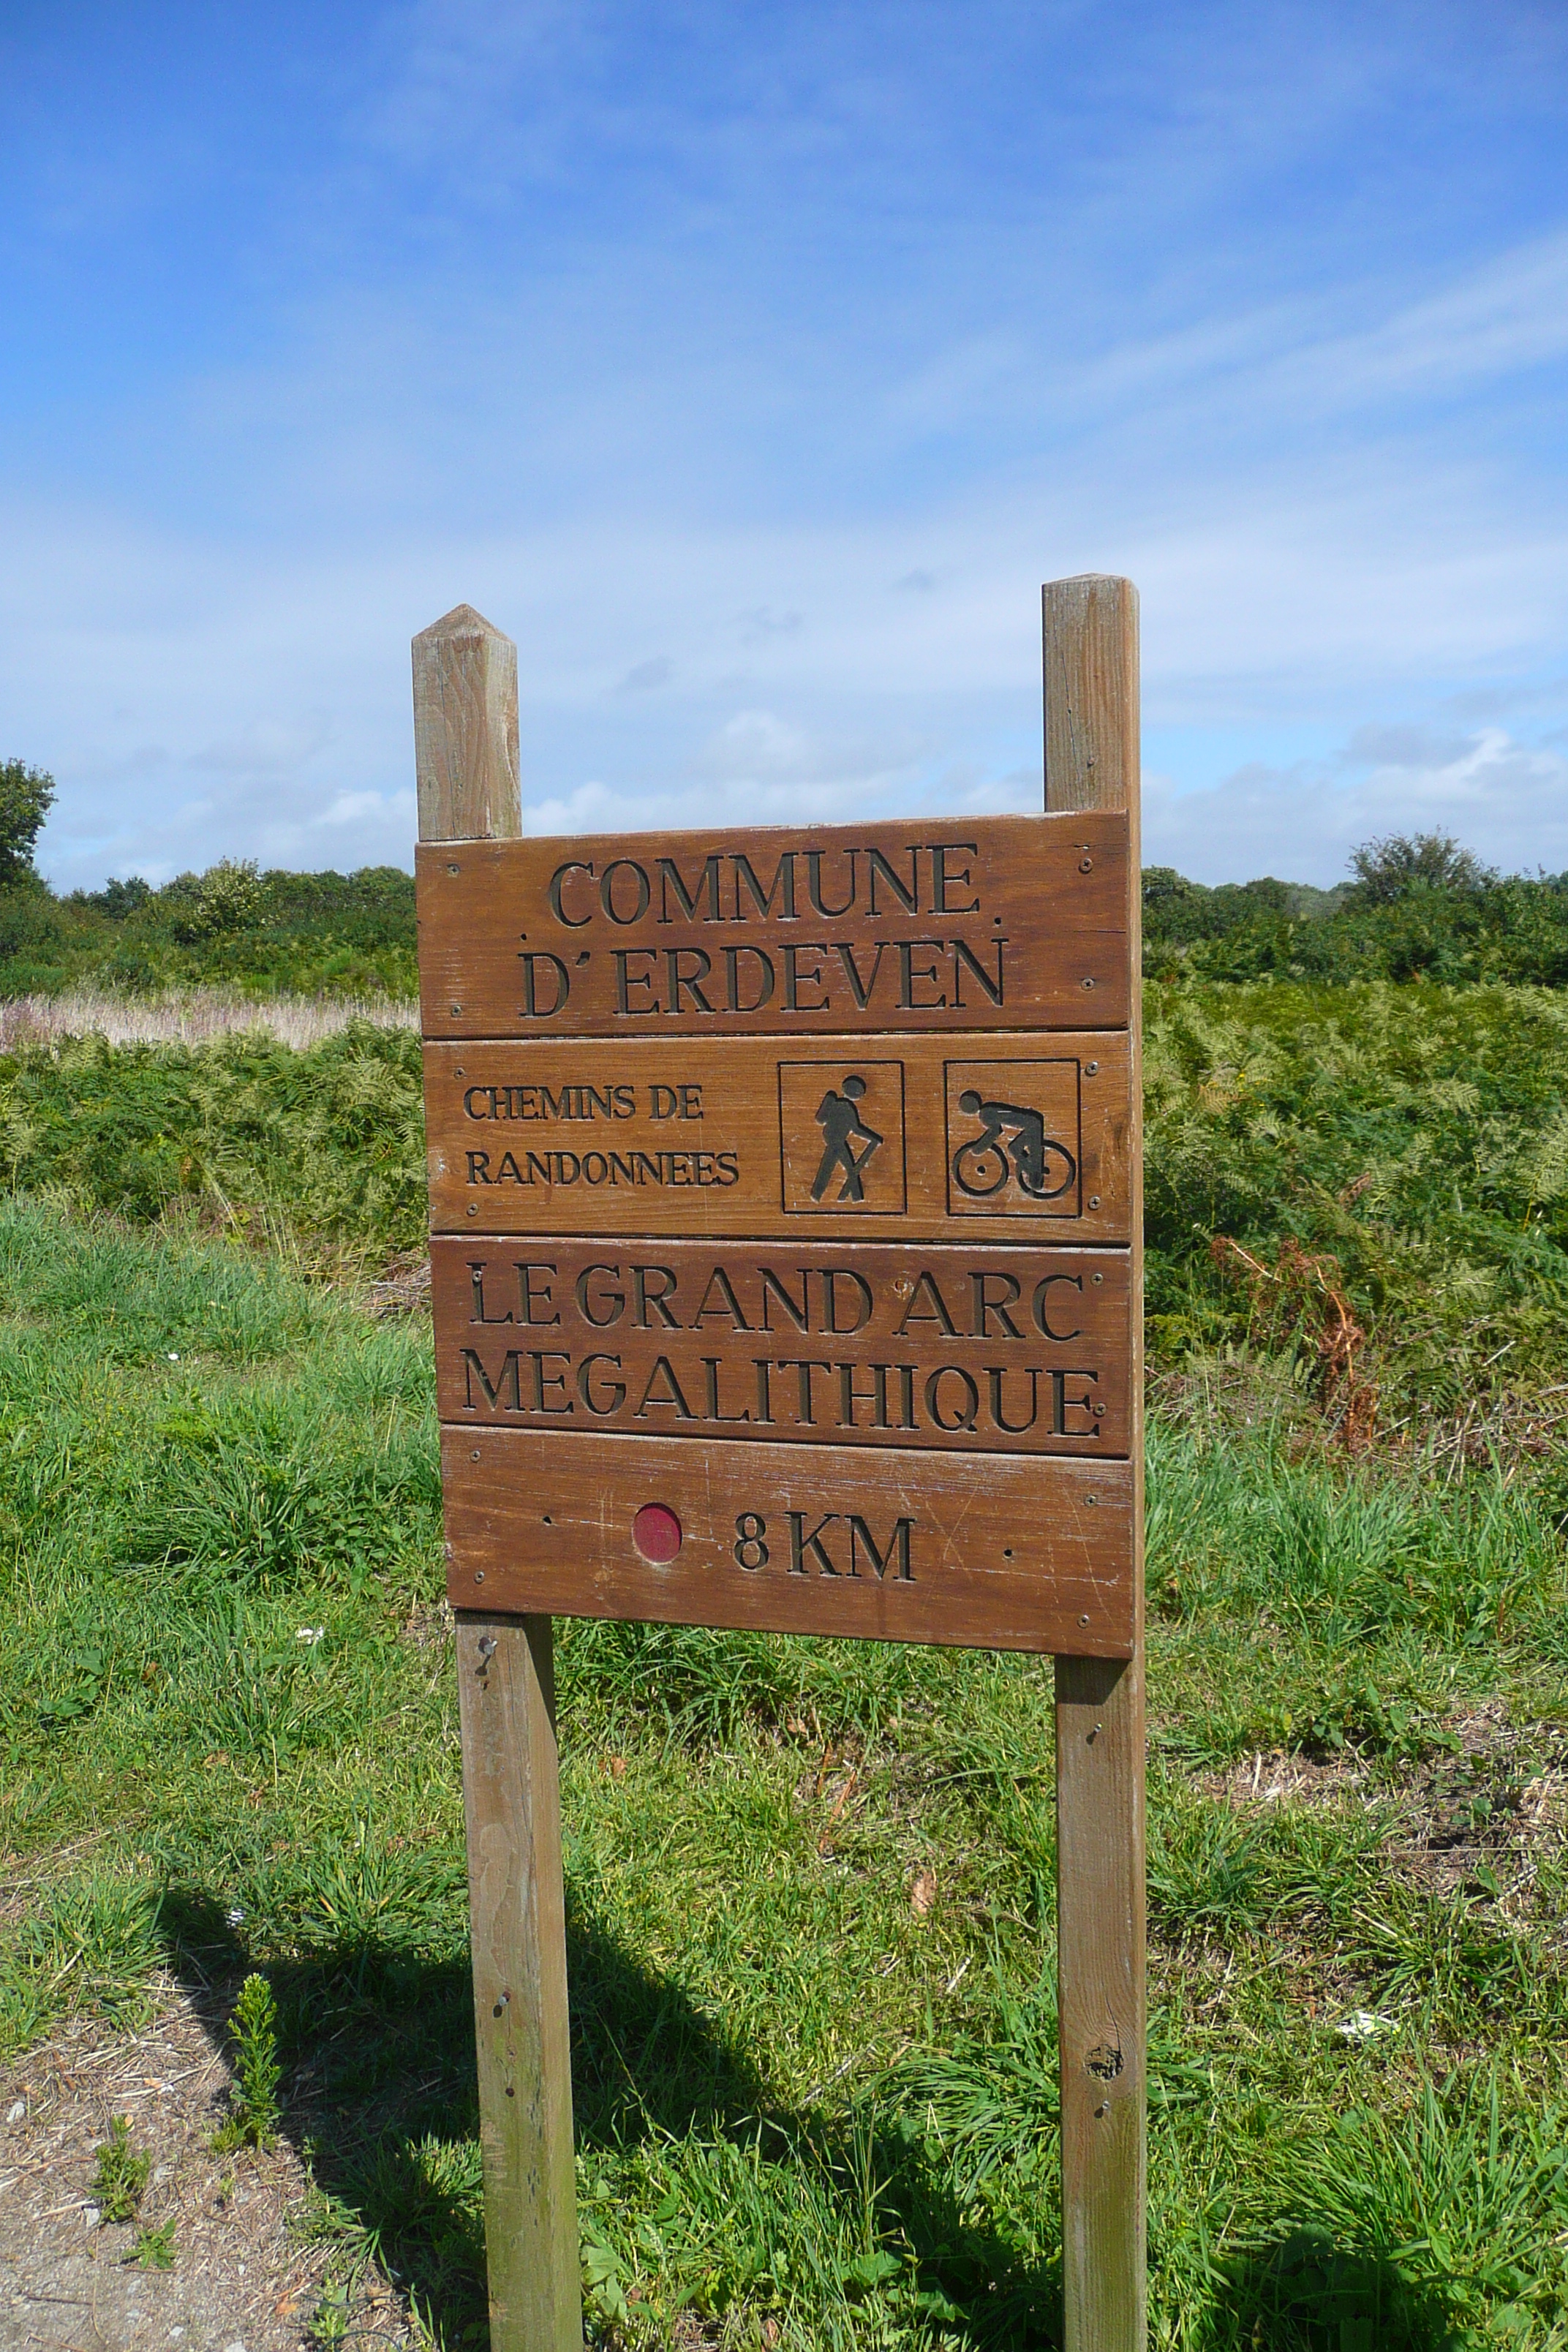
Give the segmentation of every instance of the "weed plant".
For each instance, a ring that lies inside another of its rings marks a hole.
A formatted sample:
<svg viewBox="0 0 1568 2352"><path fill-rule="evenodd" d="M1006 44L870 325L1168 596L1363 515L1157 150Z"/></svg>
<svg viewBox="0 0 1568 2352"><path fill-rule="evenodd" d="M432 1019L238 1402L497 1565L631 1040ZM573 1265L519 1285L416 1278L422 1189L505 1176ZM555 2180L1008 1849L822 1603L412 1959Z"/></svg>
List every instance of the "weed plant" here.
<svg viewBox="0 0 1568 2352"><path fill-rule="evenodd" d="M176 2257L176 2222L172 2217L156 2225L145 2225L138 2231L125 2260L143 2269L163 2271L174 2268Z"/></svg>
<svg viewBox="0 0 1568 2352"><path fill-rule="evenodd" d="M151 2173L151 2154L132 2148L128 2116L111 2117L109 2139L97 2148L93 2186L102 2221L116 2224L132 2219L139 2208Z"/></svg>
<svg viewBox="0 0 1568 2352"><path fill-rule="evenodd" d="M38 1200L0 1208L0 1838L38 1891L0 1937L0 2031L23 2045L72 2004L134 2023L161 1967L250 2000L258 2049L275 2035L277 2125L308 2158L310 2227L346 2275L374 2251L404 2278L434 2341L456 2351L483 2331L482 2240L456 1700L443 1606L428 1325L374 1321L277 1256L76 1219ZM1151 1438L1152 2294L1156 2343L1193 2352L1508 2345L1544 2352L1568 2338L1568 1948L1563 1945L1564 1561L1552 1461L1436 1474L1417 1454L1352 1460L1302 1433L1258 1370L1244 1411L1168 1412ZM580 2207L588 2310L601 2340L966 2352L1059 2341L1051 1687L1044 1661L563 1622L558 1644Z"/></svg>
<svg viewBox="0 0 1568 2352"><path fill-rule="evenodd" d="M271 2144L280 2115L278 2098L281 2072L278 2052L278 2013L272 1992L264 1975L251 1973L244 1979L228 2026L234 2073L228 2116L215 2139L215 2147L225 2149L248 2146L260 2149Z"/></svg>

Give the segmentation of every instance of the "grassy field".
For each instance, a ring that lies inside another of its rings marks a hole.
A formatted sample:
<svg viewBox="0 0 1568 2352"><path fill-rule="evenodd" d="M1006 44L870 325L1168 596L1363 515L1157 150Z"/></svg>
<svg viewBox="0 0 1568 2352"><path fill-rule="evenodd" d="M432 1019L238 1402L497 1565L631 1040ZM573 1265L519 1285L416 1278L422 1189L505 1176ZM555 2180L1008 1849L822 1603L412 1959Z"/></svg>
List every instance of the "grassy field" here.
<svg viewBox="0 0 1568 2352"><path fill-rule="evenodd" d="M1151 1441L1152 2304L1160 2344L1326 2352L1568 2345L1568 1874L1564 1373L1564 1010L1542 991L1151 990L1151 1306L1159 1362ZM416 1057L407 1035L363 1025L297 1053L261 1036L181 1046L36 1044L0 1063L0 1126L19 1196L0 1206L0 1835L19 1895L0 1915L0 2038L22 2047L72 2005L134 2021L160 1969L231 1989L264 1971L279 2010L283 2128L306 2151L316 2189L300 2224L396 2269L436 2344L482 2340L482 2282L456 1715L442 1601L428 1322L371 1313L370 1276L417 1250L421 1206ZM1023 2347L1058 2339L1050 1696L1040 1661L575 1624L561 1628L562 1728L584 2271L600 2338L742 2347Z"/></svg>

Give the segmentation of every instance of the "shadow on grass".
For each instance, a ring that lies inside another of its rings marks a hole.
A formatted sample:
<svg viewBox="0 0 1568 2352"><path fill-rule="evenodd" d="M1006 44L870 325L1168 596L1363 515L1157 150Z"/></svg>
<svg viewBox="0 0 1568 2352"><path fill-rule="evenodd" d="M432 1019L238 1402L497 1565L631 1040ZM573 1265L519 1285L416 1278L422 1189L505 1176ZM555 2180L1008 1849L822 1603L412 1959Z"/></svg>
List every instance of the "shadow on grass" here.
<svg viewBox="0 0 1568 2352"><path fill-rule="evenodd" d="M1264 2253L1225 2263L1214 2309L1211 2339L1215 2346L1253 2352L1453 2352L1470 2338L1443 2295L1411 2280L1387 2255L1344 2250L1329 2232L1304 2226L1292 2231Z"/></svg>
<svg viewBox="0 0 1568 2352"><path fill-rule="evenodd" d="M367 1937L266 1967L280 2016L282 2129L305 2158L324 2202L317 2220L358 2250L368 2245L418 2307L436 2342L454 2351L488 2343L470 1976L466 1957L437 1962ZM579 1916L568 1918L575 2126L579 2150L620 2150L648 2138L742 2141L827 2191L852 2196L871 2164L881 2229L908 2242L928 2315L946 2343L983 2352L1021 2352L1062 2342L1060 2260L1029 2264L1001 2234L962 2211L931 2171L919 2136L875 2121L870 2140L854 2147L843 2119L780 2110L745 2060L676 1985L653 1976L615 1939ZM1246 2352L1448 2352L1458 2339L1444 2304L1410 2284L1391 2263L1352 2252L1304 2227L1265 2253L1224 2264L1194 2343ZM248 1961L216 1897L187 1888L164 1897L162 1928L169 1955L218 2045Z"/></svg>

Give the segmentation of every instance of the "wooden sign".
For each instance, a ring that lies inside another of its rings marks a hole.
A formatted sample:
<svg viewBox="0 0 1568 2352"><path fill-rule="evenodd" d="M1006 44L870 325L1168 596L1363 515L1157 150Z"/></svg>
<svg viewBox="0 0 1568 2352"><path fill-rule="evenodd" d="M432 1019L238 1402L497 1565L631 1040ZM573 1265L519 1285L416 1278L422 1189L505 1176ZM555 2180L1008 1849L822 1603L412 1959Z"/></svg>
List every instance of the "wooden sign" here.
<svg viewBox="0 0 1568 2352"><path fill-rule="evenodd" d="M1131 1289L1123 1251L832 1244L633 1242L608 1251L599 1241L500 1242L437 1235L432 1245L439 1413L444 1423L710 1440L788 1442L1119 1459L1130 1453Z"/></svg>
<svg viewBox="0 0 1568 2352"><path fill-rule="evenodd" d="M420 949L427 1024L426 1109L440 1412L448 1427L508 1433L446 1448L451 1598L518 1608L1128 1656L1132 1645L1130 1250L1136 1171L1128 1026L1127 818L974 819L963 826L790 829L454 845L419 855ZM668 1559L638 1541L652 1515L667 1532Z"/></svg>
<svg viewBox="0 0 1568 2352"><path fill-rule="evenodd" d="M416 855L424 1034L429 1038L800 1035L944 1030L1125 1027L1129 1017L1128 818L1121 813L956 822L423 845Z"/></svg>
<svg viewBox="0 0 1568 2352"><path fill-rule="evenodd" d="M1139 2352L1144 2331L1141 1213L1136 599L1128 583L1088 578L1046 589L1046 813L1040 815L525 840L520 835L514 648L466 606L414 641L421 841L417 868L435 1335L449 1594L457 1617L492 2340L497 2352L574 2352L581 2346L551 1618L565 1614L1054 1653L1066 2352Z"/></svg>
<svg viewBox="0 0 1568 2352"><path fill-rule="evenodd" d="M543 1041L426 1045L426 1095L432 1222L437 1231L736 1236L789 1231L874 1237L1058 1234L1089 1242L1127 1243L1130 1234L1132 1118L1127 1033L1074 1031L1026 1037L952 1033L942 1038L885 1035L860 1050L847 1038L814 1040L811 1049L740 1034L731 1041Z"/></svg>

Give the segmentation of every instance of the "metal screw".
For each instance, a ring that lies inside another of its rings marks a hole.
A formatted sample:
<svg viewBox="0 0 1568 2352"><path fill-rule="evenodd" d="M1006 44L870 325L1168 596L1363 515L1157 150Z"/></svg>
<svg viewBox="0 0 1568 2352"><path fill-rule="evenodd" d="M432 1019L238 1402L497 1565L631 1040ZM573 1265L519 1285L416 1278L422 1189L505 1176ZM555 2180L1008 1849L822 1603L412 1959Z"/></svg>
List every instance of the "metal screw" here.
<svg viewBox="0 0 1568 2352"><path fill-rule="evenodd" d="M1096 984L1095 980L1091 977L1085 977L1081 982L1081 987L1086 991L1092 991ZM458 1009L454 1007L455 1011Z"/></svg>
<svg viewBox="0 0 1568 2352"><path fill-rule="evenodd" d="M485 1580L484 1571L480 1570L475 1572L473 1580L477 1584L482 1584Z"/></svg>
<svg viewBox="0 0 1568 2352"><path fill-rule="evenodd" d="M454 1017L461 1014L462 1011L462 1005L455 1003L451 1007L451 1013Z"/></svg>
<svg viewBox="0 0 1568 2352"><path fill-rule="evenodd" d="M447 867L448 873L452 875L458 875L460 869L458 863L449 862Z"/></svg>
<svg viewBox="0 0 1568 2352"><path fill-rule="evenodd" d="M479 1639L478 1649L481 1661L487 1663L497 1648L497 1643L495 1637L487 1634Z"/></svg>
<svg viewBox="0 0 1568 2352"><path fill-rule="evenodd" d="M479 1449L472 1449L470 1455L470 1459L477 1462L480 1459L480 1453Z"/></svg>
<svg viewBox="0 0 1568 2352"><path fill-rule="evenodd" d="M1094 1405L1093 1409L1096 1414L1103 1415L1106 1411L1106 1405L1104 1402L1097 1402Z"/></svg>
<svg viewBox="0 0 1568 2352"><path fill-rule="evenodd" d="M1100 1206L1100 1195L1090 1195L1088 1204L1090 1210L1098 1210Z"/></svg>
<svg viewBox="0 0 1568 2352"><path fill-rule="evenodd" d="M471 1203L468 1205L467 1213L470 1218L477 1214L477 1204Z"/></svg>
<svg viewBox="0 0 1568 2352"><path fill-rule="evenodd" d="M1088 1507L1097 1507L1099 1499L1097 1496L1090 1494L1086 1498L1086 1503Z"/></svg>
<svg viewBox="0 0 1568 2352"><path fill-rule="evenodd" d="M1091 1277L1093 1284L1097 1286L1101 1285L1103 1281L1103 1276L1097 1272Z"/></svg>
<svg viewBox="0 0 1568 2352"><path fill-rule="evenodd" d="M1080 1614L1078 1622L1081 1627L1087 1627L1091 1622L1088 1613Z"/></svg>
<svg viewBox="0 0 1568 2352"><path fill-rule="evenodd" d="M1086 1075L1093 1076L1098 1074L1099 1065L1097 1060L1090 1060L1084 1066ZM460 1070L458 1075L462 1076Z"/></svg>
<svg viewBox="0 0 1568 2352"><path fill-rule="evenodd" d="M1079 872L1086 875L1091 872L1093 864L1092 858L1086 856L1079 863ZM453 871L457 870L454 866Z"/></svg>

